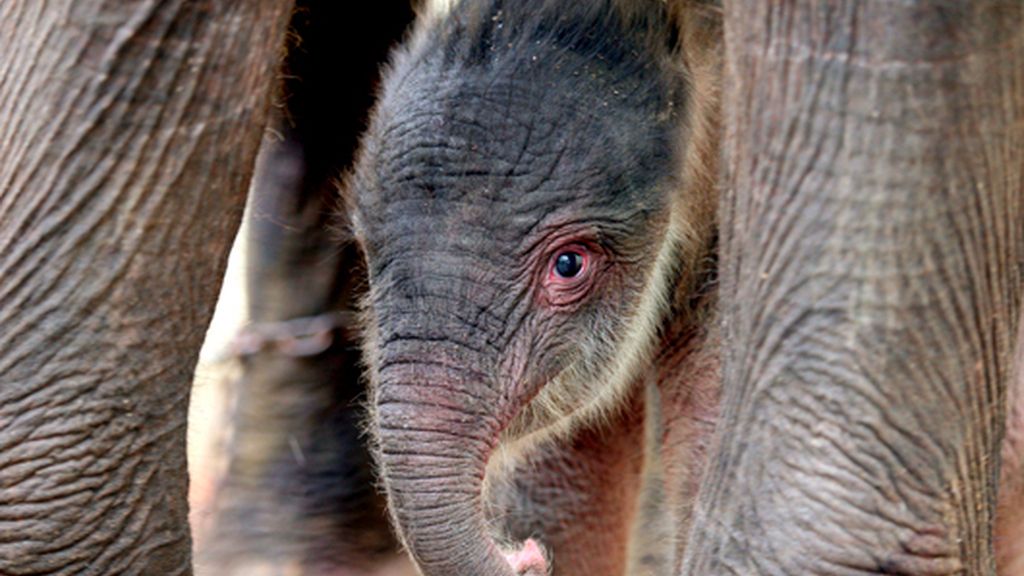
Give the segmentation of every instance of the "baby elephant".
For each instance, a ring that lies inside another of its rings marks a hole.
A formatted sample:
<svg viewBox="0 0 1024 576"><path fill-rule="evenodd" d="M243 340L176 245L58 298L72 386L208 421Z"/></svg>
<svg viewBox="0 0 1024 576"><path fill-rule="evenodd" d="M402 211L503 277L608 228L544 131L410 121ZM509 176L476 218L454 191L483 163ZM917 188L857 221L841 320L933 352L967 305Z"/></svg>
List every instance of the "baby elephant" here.
<svg viewBox="0 0 1024 576"><path fill-rule="evenodd" d="M718 77L720 27L715 9L689 2L594 0L481 0L425 13L407 44L394 58L356 168L348 183L348 212L367 261L369 287L365 303L365 348L372 385L372 433L390 509L401 537L424 575L495 576L548 573L590 575L665 573L675 562L717 407L717 360L712 305Z"/></svg>

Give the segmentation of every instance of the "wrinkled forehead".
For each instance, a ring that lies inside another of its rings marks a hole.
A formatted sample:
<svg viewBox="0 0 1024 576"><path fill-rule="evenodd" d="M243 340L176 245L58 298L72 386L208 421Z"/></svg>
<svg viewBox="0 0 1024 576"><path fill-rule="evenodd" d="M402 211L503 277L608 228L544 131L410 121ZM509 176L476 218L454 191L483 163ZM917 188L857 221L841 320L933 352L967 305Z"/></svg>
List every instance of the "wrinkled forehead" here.
<svg viewBox="0 0 1024 576"><path fill-rule="evenodd" d="M572 195L573 190L590 185L613 172L614 149L617 144L609 139L604 123L580 101L575 101L562 91L508 78L497 79L493 84L464 78L438 80L431 85L424 83L421 93L390 102L378 135L378 179L383 186L394 187L412 179L440 187L442 192L466 192L465 187L492 193L507 201L528 200L531 196L559 191ZM600 146L597 138L605 140Z"/></svg>
<svg viewBox="0 0 1024 576"><path fill-rule="evenodd" d="M552 202L587 204L632 201L668 170L673 153L670 123L663 122L664 110L659 111L645 94L638 98L624 90L608 89L578 76L557 77L540 65L532 70L443 70L436 67L413 71L390 93L386 93L371 132L373 161L372 189L360 191L367 203L375 206L417 196L444 201L493 201L528 211L533 203L549 208Z"/></svg>

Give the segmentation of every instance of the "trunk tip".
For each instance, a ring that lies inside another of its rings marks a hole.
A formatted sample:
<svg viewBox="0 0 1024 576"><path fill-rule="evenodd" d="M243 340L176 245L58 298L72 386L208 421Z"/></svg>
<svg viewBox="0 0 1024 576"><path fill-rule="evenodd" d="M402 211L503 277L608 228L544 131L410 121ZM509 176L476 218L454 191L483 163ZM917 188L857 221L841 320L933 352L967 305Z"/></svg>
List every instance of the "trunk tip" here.
<svg viewBox="0 0 1024 576"><path fill-rule="evenodd" d="M512 552L505 553L505 557L513 569L517 576L549 576L550 572L549 567L549 563L543 550L536 540L530 538L525 541L520 549Z"/></svg>

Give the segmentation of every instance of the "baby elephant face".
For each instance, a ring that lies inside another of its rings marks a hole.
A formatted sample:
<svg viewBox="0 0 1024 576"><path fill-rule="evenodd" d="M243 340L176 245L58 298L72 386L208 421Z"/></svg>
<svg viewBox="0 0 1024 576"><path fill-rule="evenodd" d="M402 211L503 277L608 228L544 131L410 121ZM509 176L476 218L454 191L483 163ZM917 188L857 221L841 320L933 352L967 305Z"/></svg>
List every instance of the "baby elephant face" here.
<svg viewBox="0 0 1024 576"><path fill-rule="evenodd" d="M584 8L521 14L481 11L486 3L467 3L461 14L421 29L391 69L351 184L353 223L367 260L366 347L374 389L374 431L393 513L419 563L443 573L501 574L465 564L418 545L418 539L450 538L461 532L478 536L466 545L498 565L502 555L483 534L479 487L489 458L498 445L550 435L614 406L637 363L644 359L678 279L685 225L677 221L674 194L680 184L683 83L651 54L650 39L614 16Z"/></svg>

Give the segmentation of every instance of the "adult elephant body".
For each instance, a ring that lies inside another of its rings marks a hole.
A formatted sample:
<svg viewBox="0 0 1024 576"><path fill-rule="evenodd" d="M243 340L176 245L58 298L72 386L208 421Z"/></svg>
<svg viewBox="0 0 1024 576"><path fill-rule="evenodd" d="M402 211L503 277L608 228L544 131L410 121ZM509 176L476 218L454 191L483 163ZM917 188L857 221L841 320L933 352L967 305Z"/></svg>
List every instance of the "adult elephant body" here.
<svg viewBox="0 0 1024 576"><path fill-rule="evenodd" d="M278 0L235 2L122 2L84 1L38 2L14 0L0 3L0 567L2 574L191 574L190 540L187 521L186 418L192 373L216 297L261 138L291 3Z"/></svg>
<svg viewBox="0 0 1024 576"><path fill-rule="evenodd" d="M1021 157L1024 137L1024 10L1019 2L833 3L824 11L817 2L727 2L728 178L722 213L722 306L725 332L723 417L718 450L703 488L684 569L686 573L919 574L992 574L996 567L993 546L1002 553L1003 573L1013 574L1013 540L993 537L994 526L1008 536L1019 516L1019 380L1014 380L1024 256L1024 186ZM1006 456L1000 483L1000 446ZM1007 392L1016 404L1007 411Z"/></svg>

